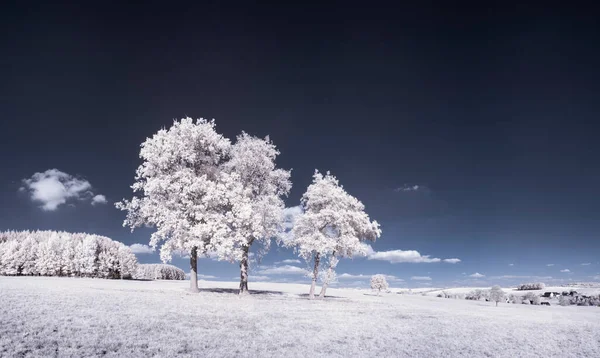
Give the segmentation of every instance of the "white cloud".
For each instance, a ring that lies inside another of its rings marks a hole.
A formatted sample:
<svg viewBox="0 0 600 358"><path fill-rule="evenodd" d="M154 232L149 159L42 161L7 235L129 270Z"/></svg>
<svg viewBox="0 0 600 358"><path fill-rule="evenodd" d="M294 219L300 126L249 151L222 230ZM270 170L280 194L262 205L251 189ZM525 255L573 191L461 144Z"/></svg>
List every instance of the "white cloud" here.
<svg viewBox="0 0 600 358"><path fill-rule="evenodd" d="M215 279L218 277L211 275L197 274L197 277L200 279Z"/></svg>
<svg viewBox="0 0 600 358"><path fill-rule="evenodd" d="M564 273L568 273L572 272L568 269L562 269L564 270L560 270L560 272Z"/></svg>
<svg viewBox="0 0 600 358"><path fill-rule="evenodd" d="M369 278L370 280L370 276L361 274L355 275L356 274L343 273L337 276L338 279L365 279Z"/></svg>
<svg viewBox="0 0 600 358"><path fill-rule="evenodd" d="M448 259L444 259L443 261L447 263L455 264L461 262L461 260L457 258L452 258Z"/></svg>
<svg viewBox="0 0 600 358"><path fill-rule="evenodd" d="M547 264L546 266L550 267L554 266L554 264Z"/></svg>
<svg viewBox="0 0 600 358"><path fill-rule="evenodd" d="M486 276L477 272L475 273L468 276L470 277L477 278L481 278Z"/></svg>
<svg viewBox="0 0 600 358"><path fill-rule="evenodd" d="M283 210L284 222L284 228L288 230L292 229L297 218L301 213L302 215L302 210L301 206L296 206L292 207L288 207Z"/></svg>
<svg viewBox="0 0 600 358"><path fill-rule="evenodd" d="M507 266L514 266L514 264L512 263Z"/></svg>
<svg viewBox="0 0 600 358"><path fill-rule="evenodd" d="M105 196L100 194L93 196L91 203L92 205L105 204L107 203L107 200Z"/></svg>
<svg viewBox="0 0 600 358"><path fill-rule="evenodd" d="M390 251L381 251L372 253L368 257L369 260L377 260L388 261L391 263L434 263L442 261L438 258L430 258L430 255L421 255L418 251L414 250L392 250Z"/></svg>
<svg viewBox="0 0 600 358"><path fill-rule="evenodd" d="M286 259L281 261L275 262L276 265L281 264L301 264L301 261L297 259Z"/></svg>
<svg viewBox="0 0 600 358"><path fill-rule="evenodd" d="M421 255L417 250L401 250L379 251L374 251L370 245L363 243L361 243L365 248L368 260L376 260L387 261L391 263L434 263L443 262L453 264L461 262L461 260L457 258L442 259L438 258L433 258L428 255Z"/></svg>
<svg viewBox="0 0 600 358"><path fill-rule="evenodd" d="M21 180L23 184L19 191L27 191L32 201L41 203L41 208L46 211L54 211L61 205L66 203L68 199L88 200L92 200L92 203L99 204L103 199L106 203L106 198L102 195L98 195L94 196L91 185L88 180L81 179L55 169L49 169L44 172L40 172L33 174L31 178Z"/></svg>
<svg viewBox="0 0 600 358"><path fill-rule="evenodd" d="M349 279L360 280L370 280L373 275L355 274L343 273L339 275L338 274L337 278L343 280ZM388 281L400 282L404 281L404 280L395 276L391 275L384 275Z"/></svg>
<svg viewBox="0 0 600 358"><path fill-rule="evenodd" d="M580 265L584 266L588 266L592 264L590 263L583 263Z"/></svg>
<svg viewBox="0 0 600 358"><path fill-rule="evenodd" d="M395 189L393 190L396 192L408 192L415 191L426 190L426 187L422 185L406 185L406 184L402 186Z"/></svg>
<svg viewBox="0 0 600 358"><path fill-rule="evenodd" d="M547 280L552 279L552 276L542 276L522 275L503 275L501 276L491 276L490 279L530 279Z"/></svg>
<svg viewBox="0 0 600 358"><path fill-rule="evenodd" d="M262 269L257 273L264 275L304 275L308 273L308 271L302 268L296 266L288 265L280 266L267 267Z"/></svg>
<svg viewBox="0 0 600 358"><path fill-rule="evenodd" d="M597 276L592 276L590 277L596 280L600 280L600 275L595 275Z"/></svg>
<svg viewBox="0 0 600 358"><path fill-rule="evenodd" d="M431 277L427 276L413 276L412 275L411 280L424 281L430 281L432 280Z"/></svg>
<svg viewBox="0 0 600 358"><path fill-rule="evenodd" d="M270 280L270 278L269 276L259 275L251 275L250 274L249 279L255 281L260 280L265 281ZM239 279L239 277L236 278Z"/></svg>
<svg viewBox="0 0 600 358"><path fill-rule="evenodd" d="M154 252L154 250L150 247L147 245L136 243L129 246L131 250L134 254L150 254Z"/></svg>
<svg viewBox="0 0 600 358"><path fill-rule="evenodd" d="M368 257L374 254L375 252L371 245L367 244L368 243L361 242L360 245L363 246L364 250L366 253L367 257Z"/></svg>

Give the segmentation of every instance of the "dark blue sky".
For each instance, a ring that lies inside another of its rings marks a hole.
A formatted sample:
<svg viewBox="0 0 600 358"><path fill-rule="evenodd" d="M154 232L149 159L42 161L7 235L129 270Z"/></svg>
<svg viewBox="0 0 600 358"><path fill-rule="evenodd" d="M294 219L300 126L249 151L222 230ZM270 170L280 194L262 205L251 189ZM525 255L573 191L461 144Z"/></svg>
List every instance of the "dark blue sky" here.
<svg viewBox="0 0 600 358"><path fill-rule="evenodd" d="M461 258L461 263L393 263L365 259L341 261L339 273L364 274L385 273L405 280L404 285L418 285L412 276L430 276L432 285L473 283L464 277L479 271L487 282L521 282L549 276L554 280L598 281L600 242L598 115L600 111L600 31L593 10L505 5L495 8L455 8L430 4L417 7L289 6L248 7L218 2L203 6L131 5L63 6L34 4L4 5L0 17L0 154L0 229L53 229L94 232L128 243L149 243L147 229L131 234L120 225L124 217L111 203L128 196L138 161L139 144L159 129L184 116L216 118L219 131L232 138L242 130L261 136L269 134L281 151L279 166L293 169L293 189L287 205L297 205L315 168L332 171L349 191L364 202L370 215L382 223L384 235L373 247L376 251L413 250L439 258ZM50 212L41 210L25 192L17 192L23 179L52 168L89 180L95 193L106 195L109 205L93 205L74 199ZM228 279L236 276L237 265L206 261L204 273ZM263 260L266 265L293 255L289 250L276 249ZM142 262L158 261L157 255L138 255ZM396 190L418 184L419 190ZM300 279L282 274L273 278Z"/></svg>

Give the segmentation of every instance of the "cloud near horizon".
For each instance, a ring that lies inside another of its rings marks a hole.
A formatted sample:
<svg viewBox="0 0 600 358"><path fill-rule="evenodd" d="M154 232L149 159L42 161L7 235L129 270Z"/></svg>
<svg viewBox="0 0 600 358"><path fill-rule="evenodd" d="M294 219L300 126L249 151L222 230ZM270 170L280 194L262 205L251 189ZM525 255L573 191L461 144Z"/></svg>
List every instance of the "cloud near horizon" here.
<svg viewBox="0 0 600 358"><path fill-rule="evenodd" d="M430 281L432 280L431 277L427 276L413 276L409 279L419 281Z"/></svg>
<svg viewBox="0 0 600 358"><path fill-rule="evenodd" d="M300 260L296 259L286 259L284 260L275 262L275 265L282 264L301 264L302 262Z"/></svg>
<svg viewBox="0 0 600 358"><path fill-rule="evenodd" d="M461 260L457 258L442 259L438 258L433 258L428 255L421 255L417 250L401 250L379 251L374 251L370 245L366 245L370 247L370 250L367 250L367 256L368 260L376 260L387 261L391 263L434 263L443 262L453 264L461 262Z"/></svg>
<svg viewBox="0 0 600 358"><path fill-rule="evenodd" d="M477 278L481 278L486 276L482 274L481 274L477 272L475 273L474 273L468 276L470 277Z"/></svg>
<svg viewBox="0 0 600 358"><path fill-rule="evenodd" d="M49 169L44 172L38 172L34 174L29 178L22 180L23 186L18 189L29 194L31 200L41 204L40 208L45 211L55 211L59 206L64 204L69 200L89 201L94 205L106 203L106 197L100 194L96 195L92 192L92 186L88 180L81 179L56 169Z"/></svg>
<svg viewBox="0 0 600 358"><path fill-rule="evenodd" d="M307 275L308 271L300 267L289 265L280 266L262 267L258 272L258 274L265 275Z"/></svg>
<svg viewBox="0 0 600 358"><path fill-rule="evenodd" d="M150 246L142 244L136 243L129 246L131 250L134 254L149 254L154 253L154 251Z"/></svg>
<svg viewBox="0 0 600 358"><path fill-rule="evenodd" d="M341 273L343 274L338 275L337 278L343 280L347 279L362 280L370 280L373 275L357 274ZM404 280L395 276L391 275L384 274L384 275L388 281L401 282L405 281Z"/></svg>

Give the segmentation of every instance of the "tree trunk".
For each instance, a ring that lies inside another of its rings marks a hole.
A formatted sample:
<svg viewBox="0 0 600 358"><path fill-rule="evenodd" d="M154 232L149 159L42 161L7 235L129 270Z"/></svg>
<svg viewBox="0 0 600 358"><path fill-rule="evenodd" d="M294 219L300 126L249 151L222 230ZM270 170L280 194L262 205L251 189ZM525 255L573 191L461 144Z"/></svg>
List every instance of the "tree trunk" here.
<svg viewBox="0 0 600 358"><path fill-rule="evenodd" d="M326 291L328 287L329 282L331 279L333 275L332 274L334 265L337 265L337 262L335 262L336 258L335 257L335 250L332 254L332 258L330 260L330 264L328 268L327 274L323 283L320 294L319 293L319 298L324 298L325 296Z"/></svg>
<svg viewBox="0 0 600 358"><path fill-rule="evenodd" d="M190 254L190 291L193 293L198 293L199 291L197 279L197 247L193 247Z"/></svg>
<svg viewBox="0 0 600 358"><path fill-rule="evenodd" d="M248 277L249 255L249 246L245 246L243 249L242 259L240 263L240 282L239 293L240 295L249 293L248 288Z"/></svg>
<svg viewBox="0 0 600 358"><path fill-rule="evenodd" d="M309 299L314 299L314 293L315 291L318 274L318 270L320 259L320 254L316 252L315 259L315 266L314 266L312 282L309 294Z"/></svg>
<svg viewBox="0 0 600 358"><path fill-rule="evenodd" d="M325 296L326 291L328 287L329 281L331 277L332 270L333 270L331 266L328 269L328 270L326 278L323 283L320 294L319 293L319 298L324 298Z"/></svg>

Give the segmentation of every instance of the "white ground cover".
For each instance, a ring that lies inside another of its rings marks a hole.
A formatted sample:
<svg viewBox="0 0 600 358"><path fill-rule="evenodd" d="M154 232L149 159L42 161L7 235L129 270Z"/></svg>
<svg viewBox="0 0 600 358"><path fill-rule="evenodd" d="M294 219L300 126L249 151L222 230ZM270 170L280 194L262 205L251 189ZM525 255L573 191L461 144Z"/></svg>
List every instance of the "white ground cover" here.
<svg viewBox="0 0 600 358"><path fill-rule="evenodd" d="M380 298L369 291L331 288L327 299L310 301L305 297L310 285L263 283L250 282L251 296L239 297L234 293L237 283L200 281L201 294L186 293L189 281L137 281L47 277L0 277L0 357L27 356L110 356L114 357L181 356L234 357L347 357L351 356L420 357L600 357L600 307L528 306L502 303L497 307L487 302L446 299L417 295L382 294Z"/></svg>

